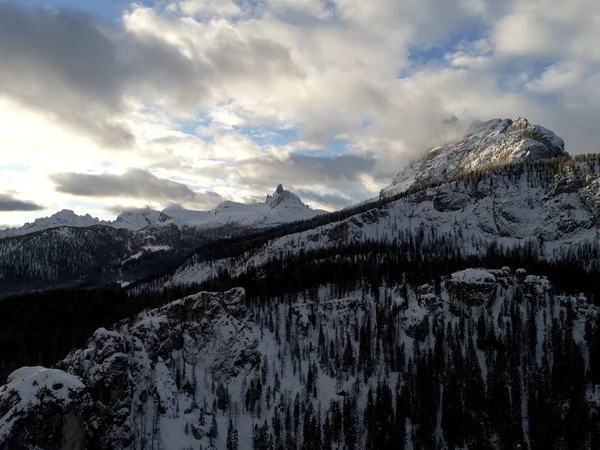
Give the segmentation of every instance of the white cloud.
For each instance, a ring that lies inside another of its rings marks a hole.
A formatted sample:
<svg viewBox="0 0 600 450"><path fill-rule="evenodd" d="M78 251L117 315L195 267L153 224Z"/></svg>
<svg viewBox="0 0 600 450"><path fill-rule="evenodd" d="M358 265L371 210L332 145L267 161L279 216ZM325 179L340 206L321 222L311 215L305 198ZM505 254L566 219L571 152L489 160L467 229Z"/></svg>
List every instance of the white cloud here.
<svg viewBox="0 0 600 450"><path fill-rule="evenodd" d="M206 17L222 16L227 17L235 16L241 14L241 9L232 0L182 0L174 4L170 5L170 10L178 10L187 15L193 16Z"/></svg>
<svg viewBox="0 0 600 450"><path fill-rule="evenodd" d="M509 12L494 23L492 30L492 38L500 52L511 55L526 56L552 56L561 59L579 59L599 62L600 52L595 44L600 38L600 9L596 0L579 0L572 2L567 2L560 0L516 1L512 0Z"/></svg>
<svg viewBox="0 0 600 450"><path fill-rule="evenodd" d="M562 62L548 67L539 77L527 84L527 87L533 91L544 93L554 93L563 91L574 87L584 79L586 74L584 68L577 64L571 64Z"/></svg>

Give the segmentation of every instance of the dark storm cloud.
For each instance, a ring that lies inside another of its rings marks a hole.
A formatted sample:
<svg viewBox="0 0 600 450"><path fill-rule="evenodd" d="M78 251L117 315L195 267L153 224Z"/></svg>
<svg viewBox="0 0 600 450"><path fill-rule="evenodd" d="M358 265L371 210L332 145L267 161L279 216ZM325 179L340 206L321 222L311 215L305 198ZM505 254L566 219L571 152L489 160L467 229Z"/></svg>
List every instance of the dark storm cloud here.
<svg viewBox="0 0 600 450"><path fill-rule="evenodd" d="M117 61L115 42L108 37L89 16L70 10L31 9L0 1L0 95L5 95L30 109L39 110L80 131L92 136L111 147L121 147L131 144L132 138L130 132L112 118L121 111L121 88L125 74L122 65Z"/></svg>
<svg viewBox="0 0 600 450"><path fill-rule="evenodd" d="M180 201L184 202L215 203L221 199L218 193L210 192L194 192L187 185L170 180L159 178L146 171L139 169L133 169L121 175L109 174L100 174L62 173L55 174L50 177L55 183L57 191L83 197L125 197L161 201Z"/></svg>
<svg viewBox="0 0 600 450"><path fill-rule="evenodd" d="M0 193L0 211L8 212L11 211L35 211L44 209L44 207L33 202L29 201L21 200L14 198L12 194L6 193Z"/></svg>
<svg viewBox="0 0 600 450"><path fill-rule="evenodd" d="M315 156L296 153L290 156L290 160L295 167L299 168L303 171L312 172L317 176L336 179L344 178L349 179L356 179L361 174L369 172L374 169L376 161L373 157L356 155L343 155L332 157Z"/></svg>
<svg viewBox="0 0 600 450"><path fill-rule="evenodd" d="M338 194L334 194L317 192L307 189L294 189L293 191L304 200L309 202L313 201L326 206L331 209L336 210L349 206L355 203L355 200L343 196Z"/></svg>
<svg viewBox="0 0 600 450"><path fill-rule="evenodd" d="M287 160L251 159L238 162L236 169L239 171L235 181L241 184L259 187L265 187L276 186L278 182L300 186L322 183L326 183L331 186L344 186L355 183L363 174L370 173L374 170L376 161L373 157L356 155L326 156L317 156L294 153Z"/></svg>

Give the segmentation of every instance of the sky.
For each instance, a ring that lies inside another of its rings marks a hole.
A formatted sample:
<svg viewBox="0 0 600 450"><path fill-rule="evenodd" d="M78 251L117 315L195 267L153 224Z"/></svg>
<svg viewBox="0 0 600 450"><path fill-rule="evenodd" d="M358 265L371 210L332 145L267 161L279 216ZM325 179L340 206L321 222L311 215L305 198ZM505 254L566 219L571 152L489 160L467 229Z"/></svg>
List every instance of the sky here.
<svg viewBox="0 0 600 450"><path fill-rule="evenodd" d="M523 117L552 130L564 139L570 154L598 152L600 103L600 3L596 0L261 0L170 0L129 2L120 0L0 0L0 225L16 226L64 209L111 220L122 210L141 207L159 209L175 204L192 209L211 209L224 200L259 202L281 182L312 207L335 210L376 195L410 160L465 131L473 120Z"/></svg>

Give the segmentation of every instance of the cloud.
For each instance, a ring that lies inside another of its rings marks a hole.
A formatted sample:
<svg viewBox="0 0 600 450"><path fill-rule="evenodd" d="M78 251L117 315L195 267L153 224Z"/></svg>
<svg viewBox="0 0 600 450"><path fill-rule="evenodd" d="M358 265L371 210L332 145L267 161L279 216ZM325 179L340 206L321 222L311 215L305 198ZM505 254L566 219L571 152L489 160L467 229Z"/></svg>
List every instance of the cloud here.
<svg viewBox="0 0 600 450"><path fill-rule="evenodd" d="M302 200L310 202L315 202L331 210L337 210L351 205L354 203L353 199L347 197L339 194L318 192L306 189L296 189L292 191L297 194Z"/></svg>
<svg viewBox="0 0 600 450"><path fill-rule="evenodd" d="M40 111L76 132L87 134L109 148L133 148L135 138L127 124L127 116L135 107L156 106L166 109L172 116L193 117L200 107L207 107L227 95L228 85L235 85L244 89L265 89L285 76L302 77L302 71L293 63L288 49L276 41L265 37L240 34L236 28L226 22L202 25L198 23L188 29L191 46L163 38L162 30L170 24L147 8L136 7L124 17L125 30L98 23L90 16L73 10L33 9L2 2L0 8L0 96L6 96L32 109ZM151 33L153 26L160 26L161 33Z"/></svg>
<svg viewBox="0 0 600 450"><path fill-rule="evenodd" d="M539 0L535 2L519 1L507 2L508 8L505 15L497 18L491 29L491 37L498 51L504 54L520 56L549 56L561 59L582 59L600 61L600 52L595 44L600 37L600 32L598 28L598 4L593 0L580 0L568 3L560 0Z"/></svg>
<svg viewBox="0 0 600 450"><path fill-rule="evenodd" d="M150 200L163 203L173 201L189 203L196 203L200 205L209 204L215 204L223 200L219 194L210 191L200 192L193 191L186 185L172 180L158 178L149 172L139 169L132 169L120 175L108 174L57 173L50 177L56 184L56 191L82 197L126 198Z"/></svg>
<svg viewBox="0 0 600 450"><path fill-rule="evenodd" d="M13 211L36 211L45 209L44 207L32 201L20 200L14 197L12 193L0 193L0 211L8 212Z"/></svg>
<svg viewBox="0 0 600 450"><path fill-rule="evenodd" d="M326 185L350 187L357 184L361 177L374 169L376 163L374 158L367 156L351 155L329 156L316 156L297 153L292 153L287 159L265 158L258 158L239 161L233 169L230 180L235 184L250 186L263 190L270 189L280 183L302 187L319 185Z"/></svg>
<svg viewBox="0 0 600 450"><path fill-rule="evenodd" d="M7 96L32 109L38 110L69 126L73 129L93 136L108 146L119 147L130 145L134 138L117 118L123 107L121 87L125 76L123 65L117 60L117 46L90 16L71 10L29 9L6 2L0 2L0 96Z"/></svg>
<svg viewBox="0 0 600 450"><path fill-rule="evenodd" d="M230 0L180 0L179 2L171 5L170 10L175 11L179 11L190 16L209 17L228 17L240 15L242 12L239 6L234 2Z"/></svg>

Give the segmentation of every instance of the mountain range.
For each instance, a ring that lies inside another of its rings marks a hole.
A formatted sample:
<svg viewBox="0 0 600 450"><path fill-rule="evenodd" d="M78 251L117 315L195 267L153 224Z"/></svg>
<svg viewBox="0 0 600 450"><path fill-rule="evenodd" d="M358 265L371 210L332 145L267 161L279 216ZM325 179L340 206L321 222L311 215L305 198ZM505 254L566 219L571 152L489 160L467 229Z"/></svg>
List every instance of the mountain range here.
<svg viewBox="0 0 600 450"><path fill-rule="evenodd" d="M298 196L287 190L280 184L272 195L268 195L264 203L245 204L228 201L223 202L212 211L195 211L173 206L161 211L142 209L122 212L114 221L101 221L88 215L80 216L69 210L63 210L49 217L38 219L21 227L0 231L0 272L4 274L0 279L0 296L29 290L79 286L99 286L114 283L125 285L152 275L156 271L177 264L200 245L218 238L239 235L255 230L295 221L311 219L326 212L321 210L313 210L303 203Z"/></svg>
<svg viewBox="0 0 600 450"><path fill-rule="evenodd" d="M65 211L0 235L0 332L0 377L8 380L0 389L0 449L308 449L600 449L600 286L596 281L600 271L600 155L568 155L563 140L547 129L521 118L475 122L464 137L433 149L404 168L377 198L334 212L313 211L280 185L262 204L221 203L213 212L190 211L175 207L124 213L111 223Z"/></svg>
<svg viewBox="0 0 600 450"><path fill-rule="evenodd" d="M229 201L223 202L211 211L188 210L177 205L173 205L160 212L149 208L136 209L124 211L113 221L102 221L89 215L77 215L71 210L62 210L48 217L36 219L33 223L27 223L20 227L4 229L0 231L0 239L25 235L53 228L65 227L84 228L98 225L133 231L139 231L152 225L166 224L173 224L179 227L187 226L191 227L216 228L230 224L242 225L252 228L271 226L292 221L309 219L326 211L314 210L305 205L297 195L285 189L280 183L273 195L268 195L265 203L246 204Z"/></svg>

